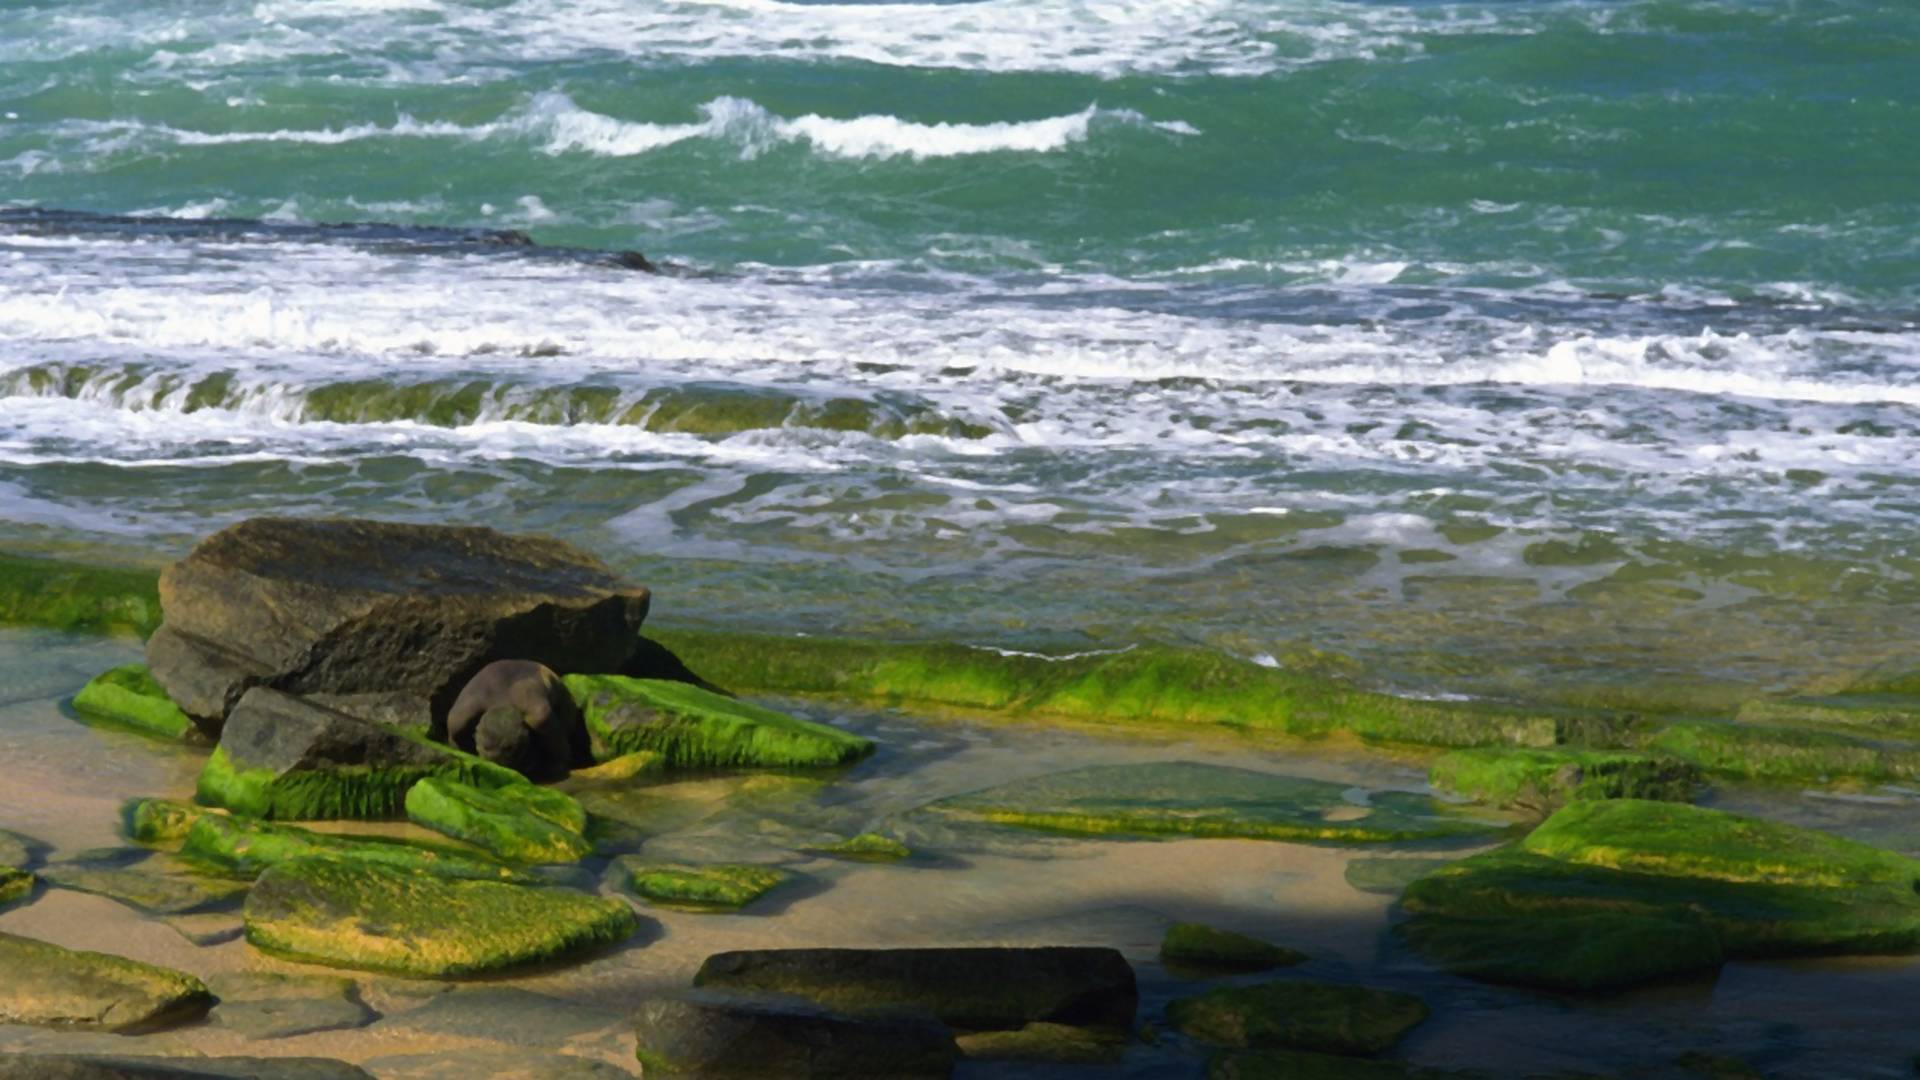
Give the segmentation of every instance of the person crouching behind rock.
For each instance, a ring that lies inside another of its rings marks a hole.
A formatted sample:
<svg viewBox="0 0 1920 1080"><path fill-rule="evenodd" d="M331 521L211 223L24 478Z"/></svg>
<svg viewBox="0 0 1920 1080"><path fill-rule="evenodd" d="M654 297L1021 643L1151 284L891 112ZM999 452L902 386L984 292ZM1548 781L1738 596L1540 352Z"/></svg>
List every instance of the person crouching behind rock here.
<svg viewBox="0 0 1920 1080"><path fill-rule="evenodd" d="M447 715L447 743L537 780L564 777L571 768L593 764L589 737L577 705L556 673L536 661L500 660L483 667L462 689Z"/></svg>

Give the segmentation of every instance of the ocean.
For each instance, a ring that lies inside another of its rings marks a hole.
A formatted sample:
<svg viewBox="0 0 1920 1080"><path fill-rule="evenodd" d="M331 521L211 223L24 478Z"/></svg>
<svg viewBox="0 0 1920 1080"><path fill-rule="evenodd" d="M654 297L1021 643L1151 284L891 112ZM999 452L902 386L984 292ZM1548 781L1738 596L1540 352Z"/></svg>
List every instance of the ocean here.
<svg viewBox="0 0 1920 1080"><path fill-rule="evenodd" d="M1920 7L1900 0L1531 0L1455 3L1330 0L1040 0L862 4L724 0L212 0L200 4L0 0L0 543L13 550L163 562L222 525L257 514L340 514L473 523L571 538L654 587L656 619L767 630L943 639L1058 652L1163 640L1337 674L1398 692L1715 707L1760 690L1834 691L1893 662L1920 631L1915 456L1920 450Z"/></svg>

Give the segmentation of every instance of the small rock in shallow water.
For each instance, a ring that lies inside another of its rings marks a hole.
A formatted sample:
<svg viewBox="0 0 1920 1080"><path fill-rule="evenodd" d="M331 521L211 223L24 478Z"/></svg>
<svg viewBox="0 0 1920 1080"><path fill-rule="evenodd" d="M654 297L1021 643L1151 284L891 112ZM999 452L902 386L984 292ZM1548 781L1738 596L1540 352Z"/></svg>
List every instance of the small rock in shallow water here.
<svg viewBox="0 0 1920 1080"><path fill-rule="evenodd" d="M1303 953L1241 934L1196 923L1182 922L1169 927L1161 945L1160 956L1163 963L1222 971L1255 972L1304 962L1308 957Z"/></svg>
<svg viewBox="0 0 1920 1080"><path fill-rule="evenodd" d="M122 1032L153 1030L198 1019L213 1002L207 987L191 975L108 954L72 950L35 939L0 933L0 1022L98 1028Z"/></svg>
<svg viewBox="0 0 1920 1080"><path fill-rule="evenodd" d="M0 1080L259 1080L270 1077L274 1080L375 1080L369 1073L353 1065L331 1059L181 1056L177 1057L76 1054L22 1054L0 1053Z"/></svg>
<svg viewBox="0 0 1920 1080"><path fill-rule="evenodd" d="M211 1022L253 1039L281 1038L313 1032L363 1027L378 1016L359 999L354 981L343 977L282 975L262 973L231 973L213 977L208 984L219 999L211 1014Z"/></svg>
<svg viewBox="0 0 1920 1080"><path fill-rule="evenodd" d="M808 767L840 765L871 754L874 744L864 737L714 693L684 682L605 675L569 675L563 680L580 705L589 731L603 758L645 750L660 752L669 768Z"/></svg>
<svg viewBox="0 0 1920 1080"><path fill-rule="evenodd" d="M948 1028L931 1018L902 1015L854 1018L799 1004L728 1000L696 995L643 1001L634 1019L639 1058L647 1074L688 1075L712 1079L887 1077L903 1080L949 1076L957 1050Z"/></svg>
<svg viewBox="0 0 1920 1080"><path fill-rule="evenodd" d="M1353 986L1301 981L1288 981L1214 990L1200 996L1174 1001L1168 1008L1168 1020L1179 1032L1204 1041L1235 1047L1292 1049L1339 1054L1372 1055L1386 1050L1429 1015L1426 1005L1418 998L1404 993Z"/></svg>

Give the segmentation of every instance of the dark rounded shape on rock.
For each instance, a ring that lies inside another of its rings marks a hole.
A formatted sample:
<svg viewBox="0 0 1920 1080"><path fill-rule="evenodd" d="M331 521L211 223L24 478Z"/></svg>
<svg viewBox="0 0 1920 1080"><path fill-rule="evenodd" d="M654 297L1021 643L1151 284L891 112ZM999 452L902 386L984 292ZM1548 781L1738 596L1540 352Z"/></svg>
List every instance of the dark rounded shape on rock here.
<svg viewBox="0 0 1920 1080"><path fill-rule="evenodd" d="M854 1018L796 1003L735 1000L696 994L645 1001L634 1016L639 1057L647 1074L691 1075L713 1080L778 1077L799 1079L833 1077L943 1078L950 1075L957 1052L951 1033L932 1017L902 1014Z"/></svg>
<svg viewBox="0 0 1920 1080"><path fill-rule="evenodd" d="M745 950L710 955L695 977L695 986L726 990L791 994L843 1012L859 1012L904 1007L924 1009L953 1027L971 1030L1015 1029L1036 1021L1099 1029L1128 1030L1139 1004L1135 973L1117 950L1097 947L959 948Z"/></svg>
<svg viewBox="0 0 1920 1080"><path fill-rule="evenodd" d="M245 690L261 685L298 695L404 692L430 701L434 718L444 718L462 686L494 659L522 658L565 672L621 671L634 655L651 596L573 546L550 538L512 536L489 529L342 519L250 519L208 538L162 574L159 590L164 621L147 646L153 677L201 728L215 737Z"/></svg>
<svg viewBox="0 0 1920 1080"><path fill-rule="evenodd" d="M485 666L463 687L447 714L446 733L449 744L540 779L564 776L570 769L593 764L587 727L576 702L558 674L543 664L525 660L499 660Z"/></svg>

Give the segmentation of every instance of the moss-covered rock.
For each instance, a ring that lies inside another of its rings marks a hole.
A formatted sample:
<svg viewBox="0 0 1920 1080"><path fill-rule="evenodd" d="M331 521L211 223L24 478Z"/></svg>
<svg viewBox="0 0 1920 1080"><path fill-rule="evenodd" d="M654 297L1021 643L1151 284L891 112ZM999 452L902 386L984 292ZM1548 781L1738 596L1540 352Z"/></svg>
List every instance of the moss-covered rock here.
<svg viewBox="0 0 1920 1080"><path fill-rule="evenodd" d="M0 1022L95 1028L124 1032L151 1030L194 1020L205 1013L214 1000L205 985L191 975L107 954L73 950L33 939L0 932Z"/></svg>
<svg viewBox="0 0 1920 1080"><path fill-rule="evenodd" d="M1274 668L1214 652L1147 645L1111 653L1052 658L943 643L927 644L675 630L649 633L706 679L735 691L826 696L860 701L1111 724L1186 727L1211 724L1297 737L1349 733L1374 741L1441 746L1515 745L1548 746L1560 742L1560 722L1553 714L1475 703L1421 701L1361 690L1339 680Z"/></svg>
<svg viewBox="0 0 1920 1080"><path fill-rule="evenodd" d="M1571 801L1628 798L1688 801L1702 779L1698 767L1669 757L1627 751L1572 749L1477 748L1450 752L1435 760L1428 777L1434 787L1499 807L1513 807L1545 813Z"/></svg>
<svg viewBox="0 0 1920 1080"><path fill-rule="evenodd" d="M368 1072L340 1060L306 1057L235 1057L12 1053L0 1051L0 1080L257 1080L269 1076L276 1080L375 1080Z"/></svg>
<svg viewBox="0 0 1920 1080"><path fill-rule="evenodd" d="M1348 861L1343 872L1345 882L1358 891L1379 895L1398 897L1411 882L1452 861L1448 859L1407 857L1399 858L1357 858Z"/></svg>
<svg viewBox="0 0 1920 1080"><path fill-rule="evenodd" d="M480 847L502 859L520 863L565 863L579 860L590 853L593 846L585 839L586 813L575 800L560 792L530 784L511 784L487 790L453 780L429 777L416 783L404 798L408 820Z"/></svg>
<svg viewBox="0 0 1920 1080"><path fill-rule="evenodd" d="M0 624L44 626L67 631L148 636L158 627L161 619L157 571L78 564L43 558L0 555Z"/></svg>
<svg viewBox="0 0 1920 1080"><path fill-rule="evenodd" d="M183 840L194 823L207 812L204 808L157 798L134 798L122 805L123 832L130 840L145 844L166 844Z"/></svg>
<svg viewBox="0 0 1920 1080"><path fill-rule="evenodd" d="M569 889L456 878L351 859L316 857L280 863L260 874L243 909L248 942L261 949L294 960L428 978L472 976L532 963L551 961L626 940L638 923L627 903Z"/></svg>
<svg viewBox="0 0 1920 1080"><path fill-rule="evenodd" d="M1427 1007L1417 996L1363 987L1311 982L1283 981L1247 987L1220 988L1195 997L1174 1001L1167 1010L1170 1023L1180 1032L1205 1041L1233 1047L1293 1049L1340 1054L1369 1055L1385 1051L1428 1016Z"/></svg>
<svg viewBox="0 0 1920 1080"><path fill-rule="evenodd" d="M1920 948L1920 862L1815 831L1675 803L1619 800L1570 804L1520 843L1442 867L1409 885L1402 904L1415 918L1406 931L1439 962L1460 972L1560 988L1609 987L1716 964L1714 941L1727 957L1915 951ZM1568 952L1575 937L1605 932L1642 950L1665 949L1665 957L1648 958L1626 949ZM1601 918L1587 929L1551 926L1550 919Z"/></svg>
<svg viewBox="0 0 1920 1080"><path fill-rule="evenodd" d="M564 681L585 714L588 729L602 758L648 750L661 754L669 768L832 766L847 763L871 753L874 744L863 737L718 694L684 682L605 675L570 675Z"/></svg>
<svg viewBox="0 0 1920 1080"><path fill-rule="evenodd" d="M1374 792L1357 799L1351 787L1335 783L1190 762L1089 767L1051 774L936 802L926 809L948 817L1081 835L1194 836L1339 843L1380 843L1467 835L1495 831L1497 824L1467 818L1431 798L1404 792Z"/></svg>
<svg viewBox="0 0 1920 1080"><path fill-rule="evenodd" d="M1178 922L1167 929L1160 948L1160 958L1164 964L1219 971L1256 972L1304 962L1308 957L1303 953L1242 934L1191 922Z"/></svg>
<svg viewBox="0 0 1920 1080"><path fill-rule="evenodd" d="M245 883L187 873L171 872L150 860L140 865L128 867L96 863L59 863L44 868L39 874L52 886L106 897L148 914L165 915L183 914L233 907L246 890Z"/></svg>
<svg viewBox="0 0 1920 1080"><path fill-rule="evenodd" d="M643 777L658 776L665 771L666 762L662 755L654 751L639 751L620 755L592 766L571 770L571 779L597 784L626 782Z"/></svg>
<svg viewBox="0 0 1920 1080"><path fill-rule="evenodd" d="M1909 780L1920 776L1920 744L1876 739L1846 732L1743 723L1691 721L1673 723L1652 738L1647 748L1693 764L1711 773L1746 780L1782 783L1816 783L1847 779L1871 781Z"/></svg>
<svg viewBox="0 0 1920 1080"><path fill-rule="evenodd" d="M84 717L170 739L182 738L195 729L191 719L171 701L143 664L131 664L113 668L90 680L72 699L73 709Z"/></svg>
<svg viewBox="0 0 1920 1080"><path fill-rule="evenodd" d="M813 852L847 860L863 862L894 862L909 858L913 850L900 841L872 832L864 832L838 842L808 849Z"/></svg>
<svg viewBox="0 0 1920 1080"><path fill-rule="evenodd" d="M957 1035L954 1040L962 1057L972 1060L997 1060L1028 1061L1067 1065L1105 1065L1117 1063L1123 1055L1126 1043L1122 1035L1063 1024L1036 1022L1016 1030L971 1032Z"/></svg>
<svg viewBox="0 0 1920 1080"><path fill-rule="evenodd" d="M438 776L485 788L527 783L517 772L429 740L419 731L362 720L262 686L248 691L228 717L221 741L198 776L197 793L201 802L248 816L294 820L389 819L403 816L405 795L421 779Z"/></svg>
<svg viewBox="0 0 1920 1080"><path fill-rule="evenodd" d="M778 867L744 864L692 864L655 861L629 856L616 860L615 871L621 885L651 903L693 911L723 911L738 910L777 888L794 880L796 875Z"/></svg>
<svg viewBox="0 0 1920 1080"><path fill-rule="evenodd" d="M209 813L196 821L188 832L180 853L183 859L238 878L251 879L272 866L313 856L342 858L447 876L483 880L532 881L527 875L477 853L413 843L382 837L359 837L316 832L295 826Z"/></svg>
<svg viewBox="0 0 1920 1080"><path fill-rule="evenodd" d="M1139 998L1134 972L1117 950L1091 947L1036 948L775 949L728 952L709 956L695 976L695 985L721 991L790 994L842 1012L861 1014L905 1008L924 1009L955 1028L969 1030L1012 1030L1037 1021L1123 1032L1131 1027Z"/></svg>
<svg viewBox="0 0 1920 1080"><path fill-rule="evenodd" d="M764 1077L818 1078L865 1077L937 1080L951 1075L955 1056L954 1038L940 1023L922 1016L850 1017L798 1004L725 1000L699 994L643 1001L635 1016L637 1055L647 1076L695 1076L711 1080L757 1080Z"/></svg>
<svg viewBox="0 0 1920 1080"><path fill-rule="evenodd" d="M34 886L35 876L32 872L15 867L0 866L0 909L26 898L30 895Z"/></svg>
<svg viewBox="0 0 1920 1080"><path fill-rule="evenodd" d="M1887 738L1910 741L1920 740L1920 697L1888 694L1851 694L1817 698L1754 699L1741 703L1735 718L1741 723L1762 726L1810 728L1848 732L1873 738Z"/></svg>

